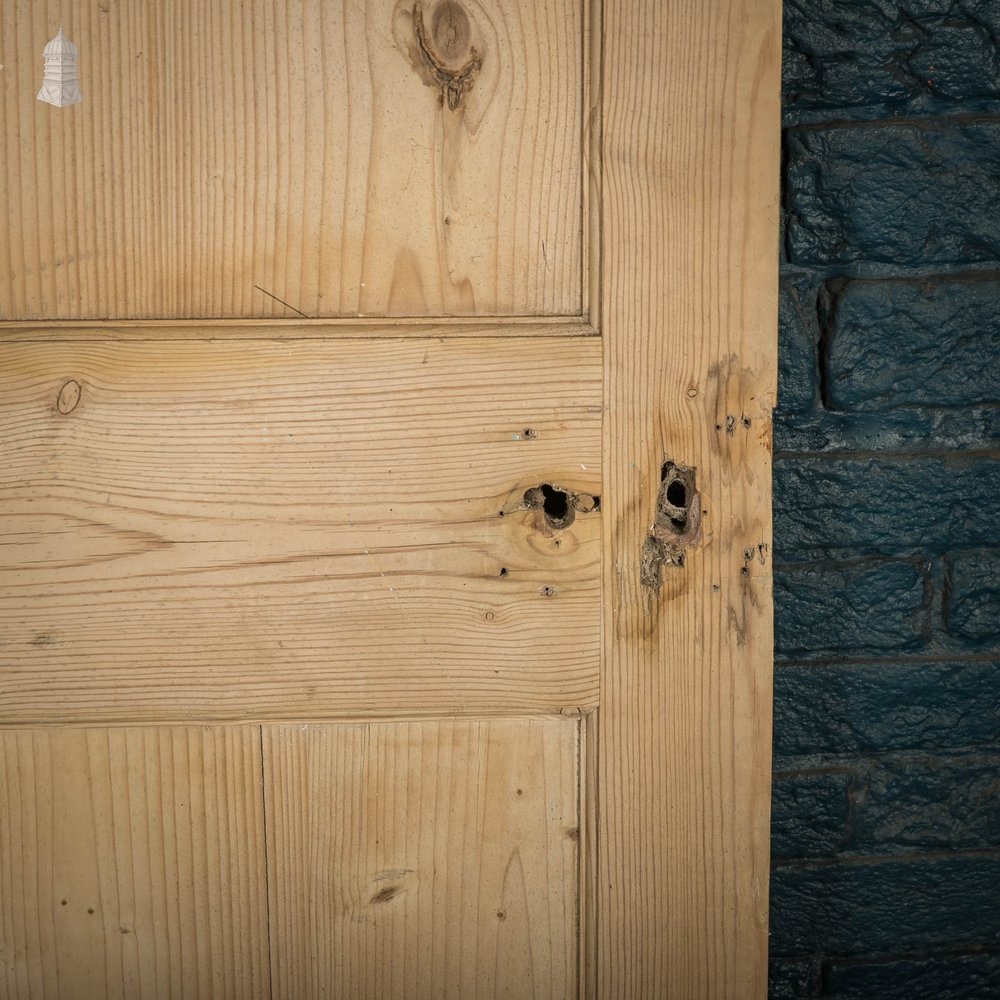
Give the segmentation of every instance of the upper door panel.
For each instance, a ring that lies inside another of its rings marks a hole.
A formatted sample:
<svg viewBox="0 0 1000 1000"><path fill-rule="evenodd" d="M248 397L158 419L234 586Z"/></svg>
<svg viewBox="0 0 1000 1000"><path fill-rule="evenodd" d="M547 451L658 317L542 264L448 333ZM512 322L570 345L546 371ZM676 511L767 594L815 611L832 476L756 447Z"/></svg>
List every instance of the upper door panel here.
<svg viewBox="0 0 1000 1000"><path fill-rule="evenodd" d="M0 121L6 140L0 187L0 320L409 316L580 316L584 311L584 15L579 0L249 0L241 4L203 4L187 0L103 0L59 5L53 0L16 0L0 8L3 72L0 81ZM80 103L61 108L36 100L43 73L42 49L61 23L79 51Z"/></svg>

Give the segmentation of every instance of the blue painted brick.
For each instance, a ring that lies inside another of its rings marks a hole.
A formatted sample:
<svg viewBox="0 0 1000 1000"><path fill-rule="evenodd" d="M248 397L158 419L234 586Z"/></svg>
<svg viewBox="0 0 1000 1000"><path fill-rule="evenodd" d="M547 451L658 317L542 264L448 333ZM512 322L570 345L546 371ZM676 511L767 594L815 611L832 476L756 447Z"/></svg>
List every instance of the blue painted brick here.
<svg viewBox="0 0 1000 1000"><path fill-rule="evenodd" d="M952 755L905 755L875 761L862 781L851 787L852 806L849 829L842 846L843 851L861 854L1000 849L1000 754L988 753Z"/></svg>
<svg viewBox="0 0 1000 1000"><path fill-rule="evenodd" d="M881 103L904 105L927 94L953 100L1000 96L1000 61L995 40L1000 31L1000 7L992 0L967 0L957 3L947 0L853 0L784 0L784 26L783 88L785 108L845 107Z"/></svg>
<svg viewBox="0 0 1000 1000"><path fill-rule="evenodd" d="M769 962L768 979L768 1000L809 1000L813 995L813 981L817 979L818 963L811 960L773 959Z"/></svg>
<svg viewBox="0 0 1000 1000"><path fill-rule="evenodd" d="M829 768L813 771L779 772L773 775L771 813L771 854L773 859L816 858L835 855L843 847L848 836L853 794L861 783L857 771L841 768Z"/></svg>
<svg viewBox="0 0 1000 1000"><path fill-rule="evenodd" d="M856 856L897 855L931 851L1000 849L1000 755L993 753L926 754L894 754L869 761L858 761L854 767L828 767L777 772L774 776L772 802L772 858L778 861Z"/></svg>
<svg viewBox="0 0 1000 1000"><path fill-rule="evenodd" d="M930 580L925 565L912 561L871 560L862 562L793 564L775 568L775 647L778 654L787 657L810 655L829 656L873 650L880 651L918 649L929 637L931 625L930 612Z"/></svg>
<svg viewBox="0 0 1000 1000"><path fill-rule="evenodd" d="M996 903L1000 882L1000 855L956 855L942 858L859 861L819 864L793 864L774 868L771 878L771 942L774 955L822 952L846 956L872 953L911 952L960 944L1000 945L1000 907Z"/></svg>
<svg viewBox="0 0 1000 1000"><path fill-rule="evenodd" d="M956 553L952 556L945 615L947 630L954 636L995 647L1000 641L1000 549L985 549L976 551Z"/></svg>
<svg viewBox="0 0 1000 1000"><path fill-rule="evenodd" d="M823 970L821 997L834 997L838 1000L997 1000L1000 996L1000 955L988 954L943 954L917 959L891 959L878 962L831 962Z"/></svg>
<svg viewBox="0 0 1000 1000"><path fill-rule="evenodd" d="M907 407L894 411L870 411L838 412L819 410L807 413L786 413L779 409L774 414L774 445L776 458L793 457L791 453L835 451L877 451L915 453L928 450L1000 450L1000 413L995 406L965 407L952 409Z"/></svg>
<svg viewBox="0 0 1000 1000"><path fill-rule="evenodd" d="M777 758L811 754L868 754L886 750L933 749L1000 743L1000 660L974 660L966 662L875 662L839 665L776 665L775 673L774 750Z"/></svg>
<svg viewBox="0 0 1000 1000"><path fill-rule="evenodd" d="M882 409L904 405L960 406L1000 402L1000 276L989 276L846 282L835 296L825 349L824 382L826 400L837 409Z"/></svg>
<svg viewBox="0 0 1000 1000"><path fill-rule="evenodd" d="M1000 214L996 210L1000 175L1000 121L985 119L863 124L849 126L794 128L787 132L786 147L787 257L793 263L823 265L861 261L907 264L969 263L1000 260Z"/></svg>
<svg viewBox="0 0 1000 1000"><path fill-rule="evenodd" d="M996 544L1000 499L1000 461L990 458L957 458L783 458L775 462L774 493L774 531L776 558L783 561L816 548L889 552L912 548L943 551L954 547Z"/></svg>
<svg viewBox="0 0 1000 1000"><path fill-rule="evenodd" d="M779 293L778 364L778 411L784 413L798 413L811 409L817 396L818 380L816 347L819 336L816 304L818 291L815 280L803 283L784 278Z"/></svg>

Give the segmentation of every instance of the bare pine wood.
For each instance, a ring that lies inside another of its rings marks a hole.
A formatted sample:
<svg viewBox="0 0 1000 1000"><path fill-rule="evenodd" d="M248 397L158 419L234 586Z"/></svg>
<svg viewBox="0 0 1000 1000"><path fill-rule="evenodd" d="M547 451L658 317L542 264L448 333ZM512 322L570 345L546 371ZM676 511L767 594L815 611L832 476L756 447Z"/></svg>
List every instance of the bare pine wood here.
<svg viewBox="0 0 1000 1000"><path fill-rule="evenodd" d="M264 727L267 803L271 934L274 995L286 998L340 997L417 1000L511 997L542 1000L575 997L577 968L578 725L577 721L510 720Z"/></svg>
<svg viewBox="0 0 1000 1000"><path fill-rule="evenodd" d="M775 379L780 4L775 0L712 0L705 2L632 0L604 5L602 322L608 414L604 458L608 535L605 553L605 646L599 716L599 765L597 991L601 998L732 1000L765 996L772 632L770 477L771 416ZM702 507L702 541L684 553L684 565L660 568L661 586L643 585L643 547L652 527L664 460L695 469Z"/></svg>
<svg viewBox="0 0 1000 1000"><path fill-rule="evenodd" d="M468 338L592 337L600 333L587 319L574 318L490 317L480 319L451 317L432 320L411 318L381 319L270 320L247 322L221 319L160 321L140 320L118 323L107 321L38 321L27 323L0 322L0 343L52 341L93 341L203 340L215 337L229 341L351 339L399 339L405 337Z"/></svg>
<svg viewBox="0 0 1000 1000"><path fill-rule="evenodd" d="M600 344L595 338L536 340L436 340L267 343L7 344L0 354L0 542L0 722L369 717L392 715L552 712L594 704L600 642L600 512L578 513L569 528L552 530L542 511L521 509L526 490L544 484L600 495Z"/></svg>
<svg viewBox="0 0 1000 1000"><path fill-rule="evenodd" d="M585 278L583 274L587 191L583 177L584 55L583 6L576 0L478 0L417 3L413 0L314 0L200 4L179 0L109 0L61 5L54 0L9 0L0 7L0 38L4 38L0 124L5 140L0 159L0 319L505 315L582 315ZM78 48L83 103L62 110L38 101L43 47L61 25ZM432 57L447 74L477 58L481 64L453 110L432 68ZM423 7L424 50L416 37Z"/></svg>
<svg viewBox="0 0 1000 1000"><path fill-rule="evenodd" d="M0 732L0 997L13 998L263 997L269 992L259 730L255 727L217 729L73 729Z"/></svg>

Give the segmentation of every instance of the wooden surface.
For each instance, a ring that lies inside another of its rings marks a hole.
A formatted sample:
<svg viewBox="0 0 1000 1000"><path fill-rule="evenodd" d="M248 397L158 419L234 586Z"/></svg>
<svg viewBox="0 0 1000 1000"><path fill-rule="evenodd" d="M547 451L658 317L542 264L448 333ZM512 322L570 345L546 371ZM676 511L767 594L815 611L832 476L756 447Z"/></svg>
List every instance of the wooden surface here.
<svg viewBox="0 0 1000 1000"><path fill-rule="evenodd" d="M256 344L252 349L223 343L9 344L2 349L0 420L3 567L0 582L0 722L369 717L392 715L552 712L594 704L599 656L600 513L578 514L569 528L550 530L541 511L520 509L526 490L544 483L600 494L600 343L590 339L559 339Z"/></svg>
<svg viewBox="0 0 1000 1000"><path fill-rule="evenodd" d="M768 840L772 633L770 478L771 409L774 403L778 237L780 5L776 0L713 0L697 3L634 0L604 5L602 326L606 379L605 472L607 543L605 558L604 650L598 732L598 995L603 998L734 1000L766 995ZM701 541L683 552L684 564L659 568L660 589L641 584L643 549L655 520L662 465L668 460L694 470L702 509Z"/></svg>
<svg viewBox="0 0 1000 1000"><path fill-rule="evenodd" d="M0 319L505 315L580 315L584 308L587 209L583 146L585 100L583 6L576 0L480 0L424 5L425 44L447 70L462 68L475 48L482 66L456 111L449 108L417 43L413 0L212 3L124 0L61 4L52 0L8 0L0 8L3 67L0 77L0 170ZM78 48L82 103L62 110L37 101L44 46L61 25Z"/></svg>
<svg viewBox="0 0 1000 1000"><path fill-rule="evenodd" d="M348 319L243 321L226 319L157 321L153 320L135 320L124 322L96 321L64 321L0 322L0 343L55 341L143 341L224 339L228 341L363 339L392 339L430 337L438 339L472 338L593 337L600 333L589 320L581 318L485 317L481 319L450 317L432 320L412 318L356 318Z"/></svg>
<svg viewBox="0 0 1000 1000"><path fill-rule="evenodd" d="M264 729L266 771L273 995L281 998L345 997L384 1000L435 1000L506 997L544 1000L577 995L578 724L572 721L496 720L357 725L269 726Z"/></svg>
<svg viewBox="0 0 1000 1000"><path fill-rule="evenodd" d="M267 925L260 745L258 728L152 728L0 731L0 996L7 1000L158 997L213 998L263 997L268 993Z"/></svg>
<svg viewBox="0 0 1000 1000"><path fill-rule="evenodd" d="M266 808L272 995L592 997L602 1000L762 1000L766 960L771 681L770 448L775 379L780 11L778 1L427 0L422 55L410 1L187 4L108 0L57 12L52 0L15 0L0 11L4 53L0 121L8 138L0 162L0 572L0 725L146 723L146 730L3 732L0 798L1 970L46 986L51 953L96 997L148 974L213 996L266 994L260 970L261 827ZM84 103L62 110L36 103L41 47L62 18L79 51ZM558 531L522 498L543 482L601 497L601 508ZM142 942L114 941L115 904L152 922ZM207 906L214 923L193 945L178 915ZM264 728L194 731L156 724L252 720ZM71 889L54 908L53 839ZM88 894L100 900L84 924L71 906Z"/></svg>

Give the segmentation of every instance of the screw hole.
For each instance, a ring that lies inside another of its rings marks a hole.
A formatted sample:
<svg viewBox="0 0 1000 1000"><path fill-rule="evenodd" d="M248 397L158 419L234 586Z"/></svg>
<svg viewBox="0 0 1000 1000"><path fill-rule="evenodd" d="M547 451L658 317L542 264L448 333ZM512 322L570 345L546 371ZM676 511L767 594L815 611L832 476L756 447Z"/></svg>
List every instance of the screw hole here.
<svg viewBox="0 0 1000 1000"><path fill-rule="evenodd" d="M508 576L508 570L506 567L502 567L499 572L499 577L504 577Z"/></svg>

